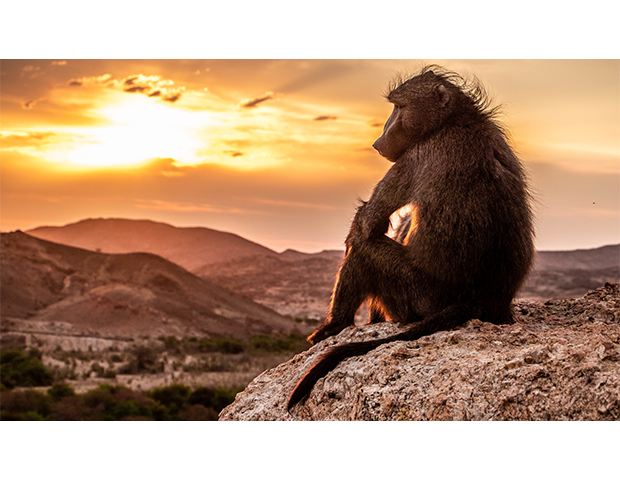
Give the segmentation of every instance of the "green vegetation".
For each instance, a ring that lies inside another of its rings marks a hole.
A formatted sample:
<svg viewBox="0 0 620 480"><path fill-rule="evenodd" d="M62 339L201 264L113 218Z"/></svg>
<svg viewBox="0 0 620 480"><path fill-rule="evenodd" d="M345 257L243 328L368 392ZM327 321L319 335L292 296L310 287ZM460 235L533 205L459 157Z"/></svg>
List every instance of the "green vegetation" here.
<svg viewBox="0 0 620 480"><path fill-rule="evenodd" d="M308 325L316 325L320 323L320 320L311 318L309 318L295 317L294 320L297 323L304 323Z"/></svg>
<svg viewBox="0 0 620 480"><path fill-rule="evenodd" d="M108 421L117 420L183 420L187 421L216 420L220 411L234 400L235 396L242 389L215 388L199 387L194 390L184 385L178 384L157 388L147 392L134 391L126 387L101 384L98 388L78 396L68 384L57 384L47 390L47 393L33 390L15 391L2 391L0 401L1 407L0 420L63 420L67 421L90 420Z"/></svg>
<svg viewBox="0 0 620 480"><path fill-rule="evenodd" d="M11 349L2 349L0 370L2 383L0 420L217 420L218 412L234 400L235 396L241 389L199 387L195 389L179 384L156 388L147 392L106 384L80 395L65 381L91 378L112 379L121 374L154 374L172 370L191 373L214 372L244 372L273 367L285 358L310 347L302 335L293 333L289 335L255 335L247 338L219 337L212 338L163 336L145 343L129 344L121 350L115 346L105 350L65 351L60 347L47 351L47 367L41 362L42 352L36 349L26 350L25 344L17 344Z"/></svg>
<svg viewBox="0 0 620 480"><path fill-rule="evenodd" d="M301 351L309 347L303 336L299 334L292 333L287 336L278 336L256 335L250 337L250 343L255 350L261 350L267 352L284 352L289 351L293 352L297 351Z"/></svg>
<svg viewBox="0 0 620 480"><path fill-rule="evenodd" d="M49 370L45 368L41 362L41 353L37 350L32 350L27 354L17 350L8 350L2 352L0 356L0 374L2 390L9 389L19 386L44 386L51 385L54 379L53 375Z"/></svg>
<svg viewBox="0 0 620 480"><path fill-rule="evenodd" d="M211 339L203 338L198 343L198 350L201 352L220 352L226 354L235 354L245 352L245 347L243 341L236 338L219 338Z"/></svg>

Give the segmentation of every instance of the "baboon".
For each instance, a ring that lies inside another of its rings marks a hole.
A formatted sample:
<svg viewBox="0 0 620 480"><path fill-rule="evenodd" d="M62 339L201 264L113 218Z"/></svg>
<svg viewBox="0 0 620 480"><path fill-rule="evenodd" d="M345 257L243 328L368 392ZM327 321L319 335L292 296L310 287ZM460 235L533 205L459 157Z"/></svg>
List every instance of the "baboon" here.
<svg viewBox="0 0 620 480"><path fill-rule="evenodd" d="M401 333L383 339L345 344L331 348L317 361L299 382L289 398L288 409L300 401L320 379L345 358L364 354L382 344L399 340L411 340L460 325L473 318L497 324L512 323L511 302L530 269L534 253L532 216L525 175L520 162L506 140L506 133L496 120L498 108L492 108L484 88L476 78L470 80L431 64L414 76L397 81L390 86L386 97L394 109L373 147L393 165L374 189L369 200L358 207L345 243L345 257L337 276L326 321L307 339L314 344L354 324L355 313L364 301L370 301L370 324L390 320L411 325ZM395 240L386 236L392 214L407 204L415 208L415 221L410 217L399 228Z"/></svg>

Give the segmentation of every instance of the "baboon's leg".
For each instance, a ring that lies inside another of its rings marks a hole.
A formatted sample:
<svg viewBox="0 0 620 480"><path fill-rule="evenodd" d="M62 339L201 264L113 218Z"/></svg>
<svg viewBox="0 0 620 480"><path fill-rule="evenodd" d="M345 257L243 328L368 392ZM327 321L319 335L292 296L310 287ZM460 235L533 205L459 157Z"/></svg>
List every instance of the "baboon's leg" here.
<svg viewBox="0 0 620 480"><path fill-rule="evenodd" d="M373 324L385 322L386 320L381 307L375 299L369 301L369 317L368 324Z"/></svg>
<svg viewBox="0 0 620 480"><path fill-rule="evenodd" d="M414 294L418 296L421 292L416 292L420 286L430 284L422 273L408 262L406 248L385 236L352 246L340 269L332 297L329 313L324 324L308 338L311 343L315 343L339 332L348 326L353 325L356 311L369 296L375 297L380 300L383 306L393 320L406 322L418 320L419 316L414 311Z"/></svg>

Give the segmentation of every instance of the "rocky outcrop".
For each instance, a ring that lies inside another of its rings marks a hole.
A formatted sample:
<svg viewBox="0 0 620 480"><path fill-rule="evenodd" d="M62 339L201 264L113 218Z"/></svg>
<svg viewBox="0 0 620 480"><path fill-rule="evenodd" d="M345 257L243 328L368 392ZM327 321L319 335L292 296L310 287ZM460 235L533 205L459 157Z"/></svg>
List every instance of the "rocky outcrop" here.
<svg viewBox="0 0 620 480"><path fill-rule="evenodd" d="M287 398L296 383L324 350L335 344L388 336L400 330L399 325L388 323L347 329L257 377L220 415L221 420L620 420L620 289L618 284L607 284L579 298L544 302L520 301L515 304L515 324L499 326L472 319L461 328L441 332L410 342L401 341L383 345L365 355L346 359L316 384L309 396L288 413L286 409Z"/></svg>

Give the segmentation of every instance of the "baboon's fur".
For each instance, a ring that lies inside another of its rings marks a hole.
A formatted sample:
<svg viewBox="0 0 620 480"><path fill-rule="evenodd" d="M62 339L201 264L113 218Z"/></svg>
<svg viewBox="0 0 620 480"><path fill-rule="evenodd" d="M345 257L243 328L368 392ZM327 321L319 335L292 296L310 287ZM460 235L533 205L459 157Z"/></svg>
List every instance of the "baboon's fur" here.
<svg viewBox="0 0 620 480"><path fill-rule="evenodd" d="M314 344L354 324L354 315L364 301L370 301L370 323L387 319L412 325L404 332L384 339L340 345L328 350L299 382L289 398L289 409L309 393L315 383L345 358L366 353L384 343L400 340L411 340L460 325L472 318L499 324L512 322L511 302L530 269L534 253L532 216L525 175L519 160L506 141L506 134L496 121L497 108L492 108L481 84L476 80L467 82L459 75L436 66L428 66L415 76L392 85L386 97L394 105L394 109L374 147L394 164L375 188L370 199L358 208L346 241L346 255L337 277L327 319L307 340ZM391 214L409 203L416 208L415 231L409 232L407 221L397 234L397 241L386 236Z"/></svg>

